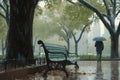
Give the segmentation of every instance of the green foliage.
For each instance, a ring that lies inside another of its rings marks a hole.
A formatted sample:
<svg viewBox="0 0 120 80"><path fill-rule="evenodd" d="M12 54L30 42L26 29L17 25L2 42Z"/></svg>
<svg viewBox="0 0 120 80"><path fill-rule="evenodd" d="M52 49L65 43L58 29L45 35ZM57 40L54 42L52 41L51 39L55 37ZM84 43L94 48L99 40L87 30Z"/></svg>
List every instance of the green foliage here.
<svg viewBox="0 0 120 80"><path fill-rule="evenodd" d="M82 29L84 24L85 26L88 22L89 23L90 20L89 19L93 13L88 9L84 7L80 4L67 4L64 10L62 18L61 18L64 24L65 23L67 25L70 30L78 29Z"/></svg>
<svg viewBox="0 0 120 80"><path fill-rule="evenodd" d="M47 9L52 10L56 9L57 7L58 9L61 4L62 0L45 0L46 5L45 5Z"/></svg>
<svg viewBox="0 0 120 80"><path fill-rule="evenodd" d="M40 6L38 4L35 9L35 16L41 15L42 14L42 10Z"/></svg>
<svg viewBox="0 0 120 80"><path fill-rule="evenodd" d="M33 34L38 36L43 39L45 39L57 34L59 34L61 29L60 30L60 26L59 28L58 25L55 20L52 20L54 19L48 16L50 15L45 16L46 18L47 19L41 19L35 18L34 21L33 28L34 26L33 33ZM44 18L44 14L43 17ZM40 18L40 17L39 16L39 18Z"/></svg>
<svg viewBox="0 0 120 80"><path fill-rule="evenodd" d="M34 35L38 36L43 39L49 38L49 37L60 34L61 32L60 26L59 28L58 25L58 21L60 16L62 12L61 10L63 10L61 8L63 7L60 7L61 3L59 3L60 4L55 6L59 6L57 8L53 7L55 8L51 7L53 8L48 8L44 7L42 11L42 14L38 16L35 16L33 27L34 27L33 32ZM48 0L50 1L48 1L49 3L48 4L52 4L53 5L58 4L59 1L62 1L60 0L56 0L55 1L55 2L55 3L50 2L52 1L54 1L55 0ZM47 3L46 1L46 5ZM58 2L56 2L57 1L58 1Z"/></svg>
<svg viewBox="0 0 120 80"><path fill-rule="evenodd" d="M7 26L3 18L0 17L0 39L2 39L6 37L7 33L7 27L5 26Z"/></svg>
<svg viewBox="0 0 120 80"><path fill-rule="evenodd" d="M89 3L100 11L100 12L105 13L105 8L104 10L103 2L99 0L87 0L88 4ZM110 0L105 0L108 1Z"/></svg>

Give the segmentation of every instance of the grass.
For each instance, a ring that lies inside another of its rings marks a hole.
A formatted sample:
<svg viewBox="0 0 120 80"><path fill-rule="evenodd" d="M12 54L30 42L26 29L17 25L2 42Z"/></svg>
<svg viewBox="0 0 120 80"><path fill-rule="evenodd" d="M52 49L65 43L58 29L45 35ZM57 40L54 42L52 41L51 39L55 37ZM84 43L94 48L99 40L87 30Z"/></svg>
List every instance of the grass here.
<svg viewBox="0 0 120 80"><path fill-rule="evenodd" d="M39 55L34 55L35 60L37 58L44 58L46 56L43 54Z"/></svg>
<svg viewBox="0 0 120 80"><path fill-rule="evenodd" d="M97 59L96 55L79 55L77 56L81 58L79 59ZM110 59L110 57L108 56L102 56L102 59ZM71 57L75 57L77 55L74 54L70 54Z"/></svg>

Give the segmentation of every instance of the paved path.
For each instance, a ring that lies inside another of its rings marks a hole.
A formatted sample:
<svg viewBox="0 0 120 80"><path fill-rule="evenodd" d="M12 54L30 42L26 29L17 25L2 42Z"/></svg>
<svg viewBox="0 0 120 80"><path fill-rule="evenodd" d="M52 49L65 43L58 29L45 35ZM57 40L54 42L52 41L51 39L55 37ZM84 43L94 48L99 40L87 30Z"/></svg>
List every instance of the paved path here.
<svg viewBox="0 0 120 80"><path fill-rule="evenodd" d="M64 73L59 71L53 72L51 72L49 73L47 78L46 79L42 77L41 77L40 73L36 73L35 76L30 77L30 79L28 80L120 80L119 76L120 66L119 68L120 62L118 61L104 61L100 62L94 61L80 61L78 62L79 66L79 69L77 70L73 67L75 66L67 66L67 70L69 71L69 75L71 75L67 78L66 78Z"/></svg>

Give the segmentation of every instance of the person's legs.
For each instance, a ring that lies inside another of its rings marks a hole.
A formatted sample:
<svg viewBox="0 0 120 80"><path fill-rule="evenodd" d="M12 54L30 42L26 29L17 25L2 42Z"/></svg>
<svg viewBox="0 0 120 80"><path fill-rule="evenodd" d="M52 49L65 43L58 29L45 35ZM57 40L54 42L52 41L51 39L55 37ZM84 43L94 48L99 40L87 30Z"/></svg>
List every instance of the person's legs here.
<svg viewBox="0 0 120 80"><path fill-rule="evenodd" d="M101 62L102 55L102 51L100 51L100 60Z"/></svg>
<svg viewBox="0 0 120 80"><path fill-rule="evenodd" d="M97 51L97 61L99 61L100 55L99 56L99 51Z"/></svg>
<svg viewBox="0 0 120 80"><path fill-rule="evenodd" d="M101 61L101 51L98 50L97 53L97 61Z"/></svg>
<svg viewBox="0 0 120 80"><path fill-rule="evenodd" d="M97 61L99 61L99 54L97 52Z"/></svg>

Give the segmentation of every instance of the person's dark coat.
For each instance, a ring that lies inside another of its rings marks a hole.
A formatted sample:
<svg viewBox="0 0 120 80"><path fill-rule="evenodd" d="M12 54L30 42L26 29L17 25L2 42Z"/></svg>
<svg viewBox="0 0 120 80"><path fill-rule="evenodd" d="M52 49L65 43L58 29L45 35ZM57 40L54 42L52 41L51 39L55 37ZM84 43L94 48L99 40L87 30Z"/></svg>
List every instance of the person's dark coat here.
<svg viewBox="0 0 120 80"><path fill-rule="evenodd" d="M102 41L96 41L95 45L97 53L98 52L100 52L104 49L104 45Z"/></svg>

